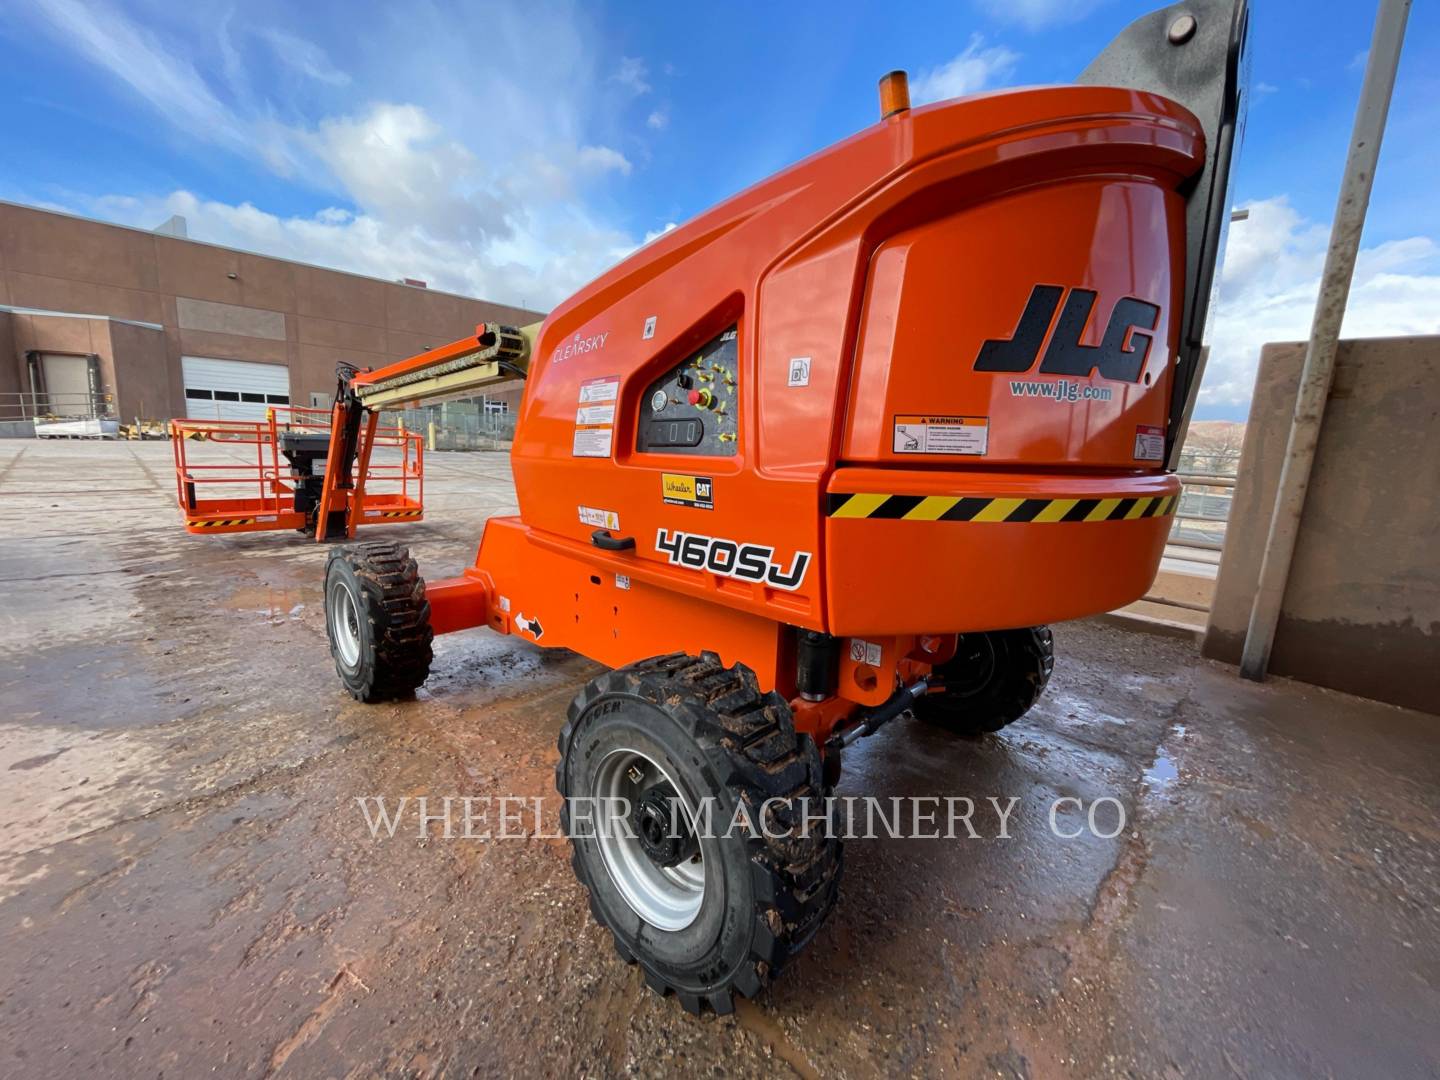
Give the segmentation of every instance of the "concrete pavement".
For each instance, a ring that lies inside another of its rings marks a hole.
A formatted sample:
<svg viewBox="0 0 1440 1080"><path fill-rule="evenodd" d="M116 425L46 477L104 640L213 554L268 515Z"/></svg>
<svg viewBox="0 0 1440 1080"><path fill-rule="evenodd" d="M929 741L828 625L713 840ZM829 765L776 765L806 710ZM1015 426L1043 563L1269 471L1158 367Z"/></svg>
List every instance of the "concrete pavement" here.
<svg viewBox="0 0 1440 1080"><path fill-rule="evenodd" d="M850 841L839 908L776 986L729 1017L695 1019L650 994L591 919L561 840L372 839L354 800L367 795L551 797L555 739L566 704L596 666L478 631L437 640L435 673L414 702L364 708L341 693L326 650L319 584L326 550L291 534L190 537L177 524L167 445L0 441L0 1074L15 1078L71 1075L362 1076L580 1075L893 1076L1432 1076L1440 1071L1440 731L1432 718L1285 681L1248 685L1182 643L1087 622L1057 626L1057 673L1041 706L1001 735L968 742L904 720L848 753L840 795L1018 797L1006 838ZM493 454L429 454L427 522L401 528L427 576L449 576L470 560L485 517L515 508L506 458ZM1116 799L1128 826L1112 839L1090 834L1071 802L1050 821L1061 799Z"/></svg>

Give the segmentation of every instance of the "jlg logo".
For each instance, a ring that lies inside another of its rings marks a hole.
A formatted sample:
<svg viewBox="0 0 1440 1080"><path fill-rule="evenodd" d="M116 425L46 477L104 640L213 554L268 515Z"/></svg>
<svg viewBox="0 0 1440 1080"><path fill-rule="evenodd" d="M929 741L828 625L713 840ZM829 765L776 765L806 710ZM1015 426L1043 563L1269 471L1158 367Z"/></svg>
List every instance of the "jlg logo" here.
<svg viewBox="0 0 1440 1080"><path fill-rule="evenodd" d="M1041 374L1087 377L1097 369L1102 377L1118 381L1138 381L1149 351L1160 310L1159 306L1127 296L1117 302L1112 312L1100 346L1081 345L1080 339L1090 319L1097 293L1090 289L1071 288L1039 368ZM1036 360L1066 288L1052 285L1035 285L1011 338L985 340L974 363L975 371L1027 372Z"/></svg>
<svg viewBox="0 0 1440 1080"><path fill-rule="evenodd" d="M656 550L667 555L669 563L700 569L743 580L762 582L783 590L794 591L803 582L811 557L810 553L798 552L787 572L773 560L774 547L754 544L739 544L729 540L661 529L657 533Z"/></svg>

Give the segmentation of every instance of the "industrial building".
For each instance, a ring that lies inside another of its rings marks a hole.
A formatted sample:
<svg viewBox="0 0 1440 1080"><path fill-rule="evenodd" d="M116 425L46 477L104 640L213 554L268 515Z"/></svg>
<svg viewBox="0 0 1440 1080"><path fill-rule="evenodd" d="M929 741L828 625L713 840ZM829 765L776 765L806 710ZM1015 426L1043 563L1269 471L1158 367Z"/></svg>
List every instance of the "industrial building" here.
<svg viewBox="0 0 1440 1080"><path fill-rule="evenodd" d="M153 232L0 202L0 419L12 434L29 434L28 418L43 413L111 416L125 422L140 418L261 419L270 405L328 406L338 363L376 367L463 336L484 320L520 325L541 319L541 313L430 289L417 280L387 281L189 240L178 218ZM489 409L509 412L519 400L519 382L488 394Z"/></svg>

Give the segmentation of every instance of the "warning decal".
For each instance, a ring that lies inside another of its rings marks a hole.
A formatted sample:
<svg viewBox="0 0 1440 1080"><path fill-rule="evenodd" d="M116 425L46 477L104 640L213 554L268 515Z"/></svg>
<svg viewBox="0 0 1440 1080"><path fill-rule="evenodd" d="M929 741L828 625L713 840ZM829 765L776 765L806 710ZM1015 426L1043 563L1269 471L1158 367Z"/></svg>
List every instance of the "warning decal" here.
<svg viewBox="0 0 1440 1080"><path fill-rule="evenodd" d="M620 520L618 514L614 511L580 505L578 509L579 520L582 524L597 528L616 530L620 529Z"/></svg>
<svg viewBox="0 0 1440 1080"><path fill-rule="evenodd" d="M849 644L849 654L851 661L878 668L882 661L882 647L879 643L871 642L857 638L851 638Z"/></svg>
<svg viewBox="0 0 1440 1080"><path fill-rule="evenodd" d="M597 405L583 406L577 409L576 424L582 426L610 426L614 424L615 407L612 403L604 405Z"/></svg>
<svg viewBox="0 0 1440 1080"><path fill-rule="evenodd" d="M603 428L577 428L574 433L572 448L572 456L583 457L609 457L611 453L613 428L605 427Z"/></svg>
<svg viewBox="0 0 1440 1080"><path fill-rule="evenodd" d="M580 384L571 456L584 457L610 457L612 450L616 400L618 396L619 376L611 375L586 380Z"/></svg>
<svg viewBox="0 0 1440 1080"><path fill-rule="evenodd" d="M988 444L988 417L914 415L898 415L894 418L893 453L976 455L985 455Z"/></svg>
<svg viewBox="0 0 1440 1080"><path fill-rule="evenodd" d="M583 405L596 402L614 402L618 395L619 377L613 375L585 380L580 384L579 397L579 403Z"/></svg>
<svg viewBox="0 0 1440 1080"><path fill-rule="evenodd" d="M1151 461L1162 461L1164 454L1164 428L1157 426L1142 426L1137 426L1136 431L1133 456L1136 460Z"/></svg>

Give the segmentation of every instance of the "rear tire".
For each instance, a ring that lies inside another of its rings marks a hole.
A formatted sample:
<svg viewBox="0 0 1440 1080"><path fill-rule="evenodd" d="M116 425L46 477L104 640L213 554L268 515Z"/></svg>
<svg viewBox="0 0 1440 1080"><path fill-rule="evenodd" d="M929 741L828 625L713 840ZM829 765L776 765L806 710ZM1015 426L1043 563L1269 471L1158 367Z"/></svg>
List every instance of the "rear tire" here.
<svg viewBox="0 0 1440 1080"><path fill-rule="evenodd" d="M914 711L919 718L965 736L994 732L1017 720L1032 708L1044 691L1053 670L1053 635L1047 626L1022 629L961 634L955 657L936 667L934 673L944 685L943 692L929 694L917 702Z"/></svg>
<svg viewBox="0 0 1440 1080"><path fill-rule="evenodd" d="M392 541L375 541L330 550L325 577L325 609L328 640L339 678L354 698L369 703L407 697L426 680L432 659L432 634L424 581L407 547Z"/></svg>
<svg viewBox="0 0 1440 1080"><path fill-rule="evenodd" d="M556 782L562 798L561 824L572 844L572 867L588 892L592 915L611 932L620 958L642 967L647 985L663 996L674 993L688 1012L731 1013L735 991L752 998L814 934L836 901L842 854L825 813L821 759L813 740L795 732L788 705L777 693L760 694L754 674L745 666L722 667L714 653L697 658L680 653L644 661L595 678L573 702L560 735ZM652 797L678 800L690 830L677 849L644 834L644 816L627 816L630 836L591 799L613 799L611 806L645 806ZM738 812L749 812L770 836L730 827ZM709 808L709 828L694 829L697 808Z"/></svg>

